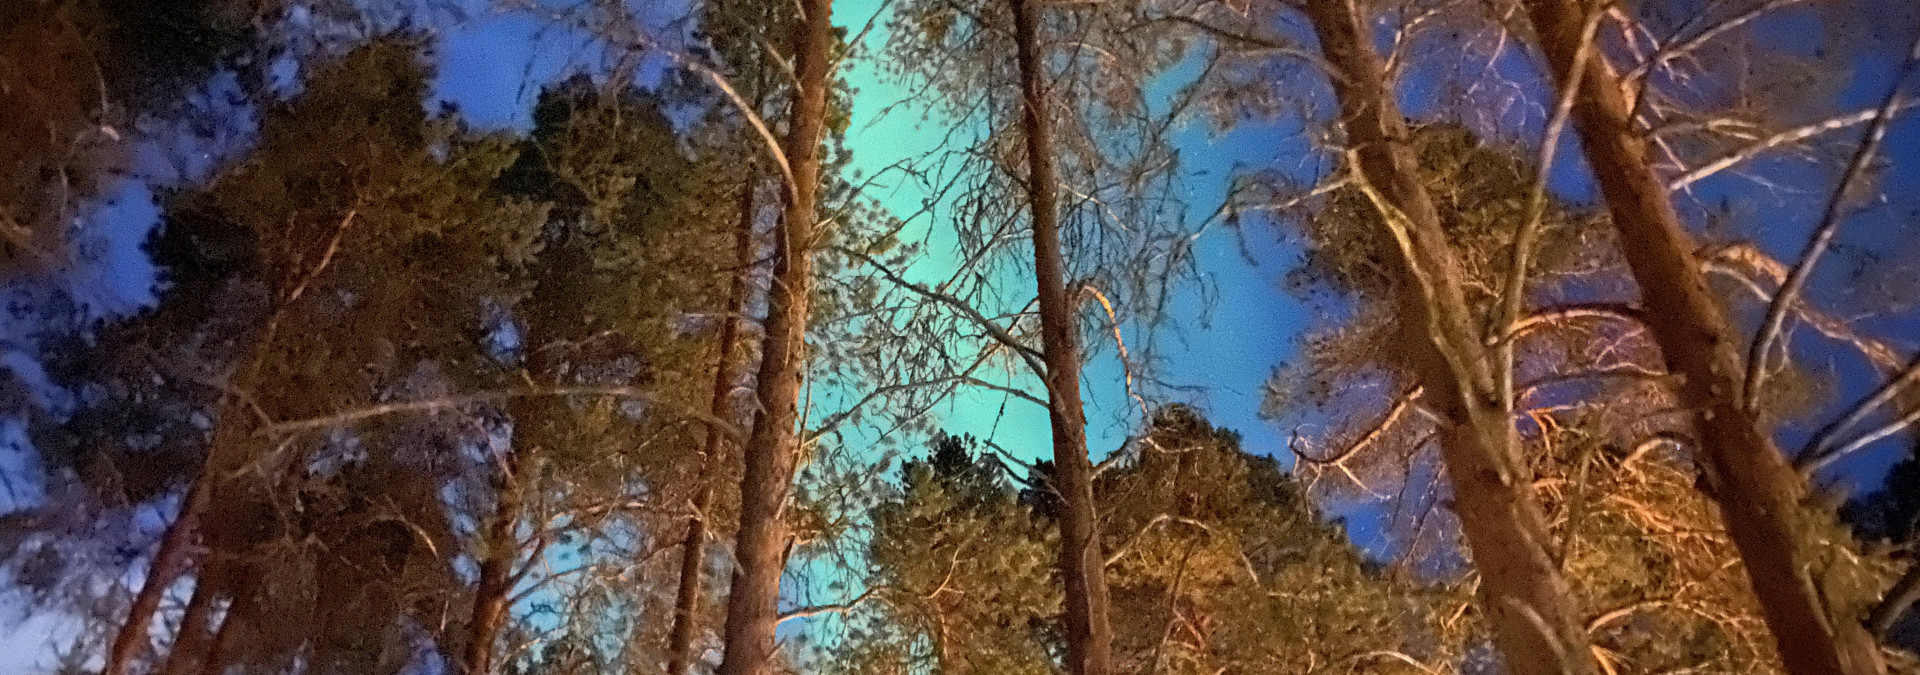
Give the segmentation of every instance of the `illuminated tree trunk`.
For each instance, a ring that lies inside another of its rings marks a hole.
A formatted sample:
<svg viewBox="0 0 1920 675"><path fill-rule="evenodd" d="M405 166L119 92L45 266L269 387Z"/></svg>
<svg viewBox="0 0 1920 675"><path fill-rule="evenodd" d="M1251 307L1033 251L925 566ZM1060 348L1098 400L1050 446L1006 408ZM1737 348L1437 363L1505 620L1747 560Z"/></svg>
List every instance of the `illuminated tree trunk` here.
<svg viewBox="0 0 1920 675"><path fill-rule="evenodd" d="M1066 636L1069 653L1068 670L1074 675L1106 675L1113 672L1108 594L1092 490L1083 405L1079 388L1081 361L1074 308L1065 289L1065 272L1058 228L1057 174L1054 163L1054 147L1038 33L1041 9L1035 0L1010 0L1015 14L1015 37L1022 98L1022 128L1026 142L1033 245L1055 467L1054 488L1061 497L1060 521L1061 541L1059 564L1064 583Z"/></svg>
<svg viewBox="0 0 1920 675"><path fill-rule="evenodd" d="M518 557L517 525L520 519L526 481L522 475L523 456L527 451L516 440L506 458L501 481L496 491L496 505L484 532L485 559L481 563L472 612L470 639L462 656L463 672L467 675L489 675L492 671L494 646L505 621L512 584L513 565ZM513 416L516 421L531 419L530 413Z"/></svg>
<svg viewBox="0 0 1920 675"><path fill-rule="evenodd" d="M1479 602L1510 671L1523 675L1596 672L1578 603L1547 548L1550 543L1544 512L1533 492L1531 476L1521 458L1519 439L1498 392L1489 348L1485 347L1459 281L1462 277L1438 213L1418 175L1417 160L1407 142L1409 132L1383 77L1384 67L1370 41L1368 27L1352 0L1311 0L1306 8L1332 72L1347 144L1357 165L1353 167L1395 235L1400 265L1399 302L1410 345L1418 345L1417 373L1442 424L1441 446L1457 514L1481 580Z"/></svg>
<svg viewBox="0 0 1920 675"><path fill-rule="evenodd" d="M1694 259L1695 248L1670 203L1667 190L1651 169L1646 138L1636 130L1617 76L1603 58L1591 58L1583 64L1571 114L1590 165L1602 189L1625 256L1641 290L1648 326L1670 369L1683 378L1678 394L1684 407L1698 412L1699 461L1747 572L1787 669L1796 675L1856 675L1885 672L1876 645L1857 617L1832 615L1818 589L1818 563L1807 547L1808 529L1802 503L1806 488L1751 409L1743 405L1744 373L1738 332L1728 323ZM1556 82L1565 87L1578 59L1576 53L1589 9L1574 0L1528 0L1527 7Z"/></svg>
<svg viewBox="0 0 1920 675"><path fill-rule="evenodd" d="M706 553L707 515L714 497L714 469L724 461L725 436L721 428L709 424L706 434L698 487L683 543L673 625L669 637L667 675L683 675L692 662L692 641L700 628L698 612ZM713 387L709 410L714 420L732 419L729 393L733 383L732 363L739 330L739 317L745 311L746 281L752 261L752 231L757 210L754 195L758 182L749 170L749 177L742 189L739 224L735 234L736 270L731 283L718 343Z"/></svg>
<svg viewBox="0 0 1920 675"><path fill-rule="evenodd" d="M780 581L784 570L787 529L782 518L797 454L797 408L805 361L805 335L812 284L811 254L816 234L816 195L820 177L819 149L823 135L832 41L831 0L798 0L802 18L794 27L791 49L796 80L783 152L790 174L785 211L775 233L776 258L764 327L763 351L756 384L759 406L749 438L743 447L744 473L742 480L740 521L735 547L736 565L729 594L721 675L763 675L770 671L774 654Z"/></svg>

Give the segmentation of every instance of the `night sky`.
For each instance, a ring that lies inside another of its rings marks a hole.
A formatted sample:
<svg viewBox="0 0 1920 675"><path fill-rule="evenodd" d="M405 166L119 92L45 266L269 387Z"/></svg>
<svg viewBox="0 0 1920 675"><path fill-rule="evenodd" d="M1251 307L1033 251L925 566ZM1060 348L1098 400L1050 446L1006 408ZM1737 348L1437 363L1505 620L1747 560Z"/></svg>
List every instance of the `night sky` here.
<svg viewBox="0 0 1920 675"><path fill-rule="evenodd" d="M1200 388L1177 396L1204 409L1214 423L1243 433L1247 451L1290 460L1283 444L1290 431L1258 417L1262 387L1273 367L1291 357L1294 338L1313 318L1280 284L1299 252L1271 225L1251 217L1236 230L1216 221L1196 241L1200 266L1215 294L1211 304L1202 303L1191 284L1179 292L1172 330L1155 334L1166 381ZM583 57L582 40L545 31L537 20L522 14L501 14L476 6L467 23L440 32L438 98L455 104L475 126L526 129L538 85L561 76ZM1789 157L1762 161L1752 168L1793 187L1777 187L1726 172L1697 184L1675 201L1694 216L1728 207L1734 231L1754 236L1778 259L1793 261L1818 215L1833 173ZM1304 177L1301 158L1309 153L1308 137L1296 120L1242 125L1227 135L1216 134L1204 120L1190 123L1176 134L1188 180L1189 222L1202 222L1221 202L1230 176L1240 169L1273 169ZM59 282L107 313L124 313L151 301L153 270L137 247L157 217L150 190L129 179L89 216L99 264L72 271ZM1920 246L1920 120L1908 115L1894 125L1885 146L1890 161L1879 177L1887 197L1851 216L1840 238L1844 246L1920 265ZM911 101L878 120L879 111L908 96L900 86L884 81L870 60L847 63L844 74L858 91L848 141L856 168L865 176L934 146L945 129ZM937 411L940 429L977 435L1035 460L1050 452L1047 417L1038 406L996 393L975 390ZM1808 296L1910 355L1920 340L1920 314L1911 305L1890 313L1854 316L1866 290L1849 282L1849 265L1838 256L1827 259ZM1119 364L1109 343L1085 369L1091 450L1097 457L1119 447L1140 419L1122 388ZM1880 382L1860 357L1803 329L1794 335L1800 357L1836 373L1841 384L1819 426ZM1876 49L1861 56L1835 111L1869 107L1884 94L1902 54ZM31 664L49 665L44 639L56 618L37 617L0 644L0 672L22 672ZM1910 437L1898 434L1839 466L1835 474L1864 489L1876 487L1880 473L1913 445ZM0 491L0 510L29 506L38 500L30 451L15 444L9 490ZM953 264L944 223L921 220L907 233L928 236L930 254L909 277L934 280ZM1552 179L1557 193L1576 200L1592 200L1592 186L1570 137ZM1789 42L1808 32L1811 13L1789 9L1761 21L1756 29ZM867 193L900 214L916 210L925 196L902 180ZM1371 509L1339 507L1358 543L1376 549L1384 544ZM883 4L880 0L843 0L835 6L836 22L856 34ZM1538 139L1541 100L1522 98L1511 116L1513 138ZM1436 93L1415 70L1402 88L1409 116L1432 110ZM1497 69L1517 81L1538 83L1530 57L1517 49ZM0 363L35 380L31 361L15 346ZM1791 424L1781 431L1787 448L1796 448L1811 429ZM885 39L884 18L867 39L872 55ZM1123 331L1131 349L1140 345L1146 331L1131 325ZM25 329L17 321L0 329L14 337ZM1301 430L1309 436L1328 430L1322 425ZM1839 132L1856 139L1862 126Z"/></svg>

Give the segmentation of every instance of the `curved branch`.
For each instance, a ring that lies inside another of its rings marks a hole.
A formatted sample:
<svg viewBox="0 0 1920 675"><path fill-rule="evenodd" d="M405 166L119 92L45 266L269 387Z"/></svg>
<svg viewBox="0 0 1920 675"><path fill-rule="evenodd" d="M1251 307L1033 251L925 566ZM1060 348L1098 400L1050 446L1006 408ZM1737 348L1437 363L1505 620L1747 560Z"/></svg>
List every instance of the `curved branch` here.
<svg viewBox="0 0 1920 675"><path fill-rule="evenodd" d="M1720 35L1740 26L1750 22L1764 14L1806 0L1772 0L1711 27L1684 41L1672 43L1659 49L1656 53L1627 73L1620 79L1624 82L1635 82L1647 76L1652 69L1663 65L1668 61L1691 52Z"/></svg>
<svg viewBox="0 0 1920 675"><path fill-rule="evenodd" d="M1505 331L1489 339L1489 347L1508 344L1525 334L1551 324L1578 318L1596 318L1639 323L1644 322L1644 311L1636 306L1618 303L1577 303L1545 308L1510 323Z"/></svg>
<svg viewBox="0 0 1920 675"><path fill-rule="evenodd" d="M1774 295L1750 278L1750 274L1764 275L1777 285L1783 282L1788 272L1786 266L1767 255L1750 242L1741 242L1718 249L1707 256L1703 266L1705 271L1726 275L1739 282L1763 302L1771 302ZM1893 375L1901 371L1903 360L1898 350L1884 341L1863 335L1854 330L1846 321L1821 311L1803 299L1793 304L1793 309L1799 318L1822 335L1851 345L1858 350L1883 374ZM1750 270L1741 270L1729 265L1729 261L1746 266Z"/></svg>
<svg viewBox="0 0 1920 675"><path fill-rule="evenodd" d="M1298 460L1311 465L1340 465L1385 434L1388 429L1411 408L1424 392L1423 386L1414 386L1398 397L1388 411L1372 428L1341 451L1330 457L1320 458L1313 457L1302 451L1295 444L1289 443L1288 446Z"/></svg>
<svg viewBox="0 0 1920 675"><path fill-rule="evenodd" d="M1666 380L1672 377L1671 373L1646 367L1632 362L1625 362L1602 368L1552 375L1516 387L1516 395L1522 397L1536 390L1561 384L1590 379L1609 379L1613 378L1633 380L1656 381Z"/></svg>
<svg viewBox="0 0 1920 675"><path fill-rule="evenodd" d="M1594 38L1604 13L1594 11L1581 31L1581 39L1561 93L1545 130L1527 203L1527 217L1516 231L1509 256L1509 275L1500 299L1499 325L1510 326L1509 331L1518 331L1525 301L1527 277L1547 203L1547 183L1574 100L1586 71L1585 64L1592 55ZM1508 413L1514 409L1514 353L1512 333L1495 342L1495 366L1498 370L1499 390L1502 406Z"/></svg>

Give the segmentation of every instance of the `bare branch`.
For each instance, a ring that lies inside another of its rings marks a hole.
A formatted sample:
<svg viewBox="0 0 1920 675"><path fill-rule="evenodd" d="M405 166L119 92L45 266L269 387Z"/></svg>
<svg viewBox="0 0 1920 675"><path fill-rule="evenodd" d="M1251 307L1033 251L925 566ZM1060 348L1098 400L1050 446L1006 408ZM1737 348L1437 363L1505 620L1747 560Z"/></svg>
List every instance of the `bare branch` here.
<svg viewBox="0 0 1920 675"><path fill-rule="evenodd" d="M336 228L320 260L304 275L299 280L282 303L290 304L299 300L312 282L328 267L340 248L344 236L357 216L357 208L348 211Z"/></svg>
<svg viewBox="0 0 1920 675"><path fill-rule="evenodd" d="M868 588L856 597L845 602L799 608L782 612L776 621L783 623L790 620L806 618L828 614L838 614L845 613L854 609L860 604L875 596L883 587L876 586Z"/></svg>
<svg viewBox="0 0 1920 675"><path fill-rule="evenodd" d="M1742 242L1714 251L1702 265L1706 271L1726 275L1741 283L1754 295L1765 302L1770 302L1774 295L1750 278L1751 274L1764 275L1777 285L1783 282L1787 274L1785 265L1769 257L1750 242ZM1846 343L1857 349L1882 373L1892 375L1900 371L1904 360L1897 349L1882 340L1863 335L1853 329L1846 321L1819 310L1802 298L1792 307L1800 319L1826 337ZM1744 270L1729 264L1734 261L1748 268Z"/></svg>
<svg viewBox="0 0 1920 675"><path fill-rule="evenodd" d="M1338 80L1345 80L1344 75L1330 65L1320 54L1280 41L1221 28L1196 18L1178 14L1173 14L1153 20L1177 23L1195 28L1215 39L1251 47L1260 52L1269 52L1286 56L1310 65L1329 77Z"/></svg>
<svg viewBox="0 0 1920 675"><path fill-rule="evenodd" d="M1772 149L1806 140L1827 133L1837 131L1880 118L1880 109L1853 112L1828 118L1800 126L1784 130L1751 143L1670 180L1667 185L1669 192L1676 192L1728 168L1751 160ZM1907 100L1897 103L1886 110L1889 116L1914 105L1915 101Z"/></svg>
<svg viewBox="0 0 1920 675"><path fill-rule="evenodd" d="M1653 68L1663 66L1666 62L1695 50L1719 36L1740 26L1750 22L1764 14L1806 0L1771 0L1742 14L1708 28L1691 38L1662 47L1654 54L1623 76L1621 81L1632 83L1647 77Z"/></svg>
<svg viewBox="0 0 1920 675"><path fill-rule="evenodd" d="M1874 411L1887 404L1909 387L1920 383L1920 358L1916 358L1906 370L1884 382L1878 389L1853 407L1849 413L1827 425L1817 432L1800 454L1800 463L1809 466L1821 461L1828 453L1838 434L1860 423Z"/></svg>
<svg viewBox="0 0 1920 675"><path fill-rule="evenodd" d="M274 423L260 427L255 433L264 437L282 436L347 425L373 418L401 414L442 411L480 403L495 402L519 398L569 396L607 396L645 400L652 403L662 403L655 395L638 387L624 386L578 386L574 387L539 387L499 390L448 396L430 399L380 404L320 417ZM737 440L747 435L732 422L703 411L681 409L676 412L711 425Z"/></svg>
<svg viewBox="0 0 1920 675"><path fill-rule="evenodd" d="M1288 443L1289 448L1298 460L1311 465L1340 465L1380 438L1416 403L1423 393L1423 386L1414 386L1398 397L1388 411L1372 428L1341 451L1330 457L1319 458L1313 457L1300 450L1294 443Z"/></svg>
<svg viewBox="0 0 1920 675"><path fill-rule="evenodd" d="M1504 409L1511 412L1514 406L1514 346L1511 337L1520 333L1519 323L1525 302L1527 278L1547 202L1547 185L1555 160L1561 137L1586 70L1585 65L1591 56L1595 35L1604 13L1593 12L1583 27L1575 58L1543 136L1533 182L1529 191L1527 217L1516 232L1510 252L1508 278L1502 295L1498 322L1506 336L1492 343L1496 350L1494 362L1499 374L1498 392Z"/></svg>
<svg viewBox="0 0 1920 675"><path fill-rule="evenodd" d="M1833 189L1821 221L1801 257L1770 304L1764 323L1749 349L1746 379L1744 387L1745 405L1750 410L1757 407L1771 358L1772 346L1782 327L1788 310L1802 291L1814 267L1828 248L1840 225L1842 211L1852 187L1865 173L1868 165L1884 139L1902 83L1920 62L1920 38L1916 38L1904 63L1890 86L1877 115L1867 131L1843 178Z"/></svg>
<svg viewBox="0 0 1920 675"><path fill-rule="evenodd" d="M1804 458L1798 463L1803 475L1810 475L1821 470L1842 458L1888 436L1892 435L1920 422L1920 407L1916 407L1906 414L1859 437L1852 441L1827 452Z"/></svg>
<svg viewBox="0 0 1920 675"><path fill-rule="evenodd" d="M1094 296L1101 305L1109 319L1112 335L1115 342L1124 380L1124 388L1128 396L1134 400L1140 408L1143 418L1150 415L1146 401L1135 389L1133 368L1129 358L1127 348L1121 333L1121 328L1112 304L1107 296L1091 284L1084 284L1083 289Z"/></svg>
<svg viewBox="0 0 1920 675"><path fill-rule="evenodd" d="M1013 350L1023 358L1036 375L1045 378L1046 369L1037 351L1022 344L1004 329L987 318L969 304L951 295L929 289L905 279L865 253L847 247L834 247L833 250L859 259L873 267L888 281L911 291L921 296L950 306L979 326L998 342Z"/></svg>
<svg viewBox="0 0 1920 675"><path fill-rule="evenodd" d="M1909 568L1896 584L1886 593L1882 600L1870 613L1867 623L1869 630L1877 637L1885 638L1898 619L1920 599L1920 560L1910 564Z"/></svg>
<svg viewBox="0 0 1920 675"><path fill-rule="evenodd" d="M1660 381L1673 377L1670 373L1650 368L1631 362L1625 362L1601 368L1558 374L1542 378L1516 387L1516 396L1522 398L1533 391L1560 384L1584 380L1613 378L1652 381Z"/></svg>
<svg viewBox="0 0 1920 675"><path fill-rule="evenodd" d="M1617 303L1576 303L1543 309L1528 316L1509 323L1507 331L1503 334L1489 339L1489 345L1510 344L1523 335L1543 327L1573 319L1586 318L1595 318L1635 323L1642 323L1644 311L1634 306Z"/></svg>

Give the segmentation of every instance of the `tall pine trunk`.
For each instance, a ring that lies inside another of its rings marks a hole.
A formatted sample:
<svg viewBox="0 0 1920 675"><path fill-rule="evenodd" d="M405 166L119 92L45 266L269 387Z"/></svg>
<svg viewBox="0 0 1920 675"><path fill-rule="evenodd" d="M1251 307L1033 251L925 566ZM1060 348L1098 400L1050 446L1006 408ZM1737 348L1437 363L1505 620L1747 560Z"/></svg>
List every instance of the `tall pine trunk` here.
<svg viewBox="0 0 1920 675"><path fill-rule="evenodd" d="M149 646L149 628L158 609L165 589L173 583L186 566L190 543L197 525L198 516L206 507L208 468L203 467L182 501L179 513L165 531L140 588L129 608L127 617L121 625L110 647L101 675L125 675L133 662Z"/></svg>
<svg viewBox="0 0 1920 675"><path fill-rule="evenodd" d="M164 675L185 675L196 671L195 666L213 641L212 609L220 594L218 587L219 572L216 565L208 564L203 567L182 617L178 631L160 672Z"/></svg>
<svg viewBox="0 0 1920 675"><path fill-rule="evenodd" d="M700 628L698 612L706 553L707 515L714 497L714 469L724 462L725 436L721 428L711 423L707 429L698 486L683 543L673 625L669 637L667 675L683 675L692 662L692 641ZM718 340L714 379L709 411L715 420L732 419L729 392L733 383L732 362L739 331L740 315L745 311L746 281L752 261L752 234L757 207L754 197L758 182L756 174L750 169L741 194L739 224L735 233L736 269L730 285L726 308Z"/></svg>
<svg viewBox="0 0 1920 675"><path fill-rule="evenodd" d="M797 406L805 362L805 335L812 284L812 253L816 229L816 196L820 178L819 150L823 135L832 41L831 0L798 0L802 16L793 29L791 48L796 80L783 151L790 173L785 212L775 232L776 262L769 294L761 360L756 384L759 407L744 450L740 522L735 547L735 569L729 594L721 675L762 675L770 671L774 655L780 580L784 571L787 531L783 516L797 453Z"/></svg>
<svg viewBox="0 0 1920 675"><path fill-rule="evenodd" d="M1041 9L1036 0L1010 0L1015 16L1015 34L1020 84L1023 93L1022 128L1026 141L1033 244L1055 466L1054 487L1061 497L1060 519L1061 543L1059 563L1065 589L1065 619L1070 671L1073 675L1107 675L1113 671L1108 593L1103 569L1105 554L1100 544L1091 481L1083 405L1079 388L1081 361L1074 308L1065 289L1065 272L1058 228L1057 176L1043 62L1038 35Z"/></svg>
<svg viewBox="0 0 1920 675"><path fill-rule="evenodd" d="M1744 407L1742 342L1713 296L1694 257L1695 248L1670 202L1667 190L1652 170L1646 138L1635 127L1617 75L1602 58L1585 61L1571 112L1589 163L1601 187L1627 261L1642 292L1646 322L1671 372L1681 375L1680 400L1685 409L1697 411L1698 458L1788 670L1796 675L1858 675L1884 672L1877 646L1855 616L1834 616L1818 588L1818 557L1808 548L1809 520L1802 503L1807 490L1753 410ZM1526 0L1529 12L1555 81L1564 88L1573 69L1588 8L1575 0Z"/></svg>
<svg viewBox="0 0 1920 675"><path fill-rule="evenodd" d="M1407 127L1384 80L1384 67L1372 44L1370 27L1353 0L1310 0L1306 10L1331 69L1347 144L1358 164L1353 167L1377 199L1399 250L1399 300L1409 343L1417 346L1416 371L1441 420L1443 461L1453 488L1454 506L1480 577L1480 604L1491 625L1494 640L1512 673L1531 675L1596 672L1578 603L1548 549L1550 542L1546 521L1521 454L1521 443L1497 387L1490 351L1484 344L1460 282L1462 275L1437 211L1420 178Z"/></svg>
<svg viewBox="0 0 1920 675"><path fill-rule="evenodd" d="M494 646L505 622L512 586L513 565L518 557L517 525L520 519L526 482L521 470L526 464L522 458L530 449L522 447L521 440L516 437L505 460L501 480L496 490L496 504L483 533L486 556L481 562L472 611L470 640L466 645L461 661L464 675L490 675L493 669ZM523 411L529 404L519 403L513 417L517 424L530 419L534 413Z"/></svg>

